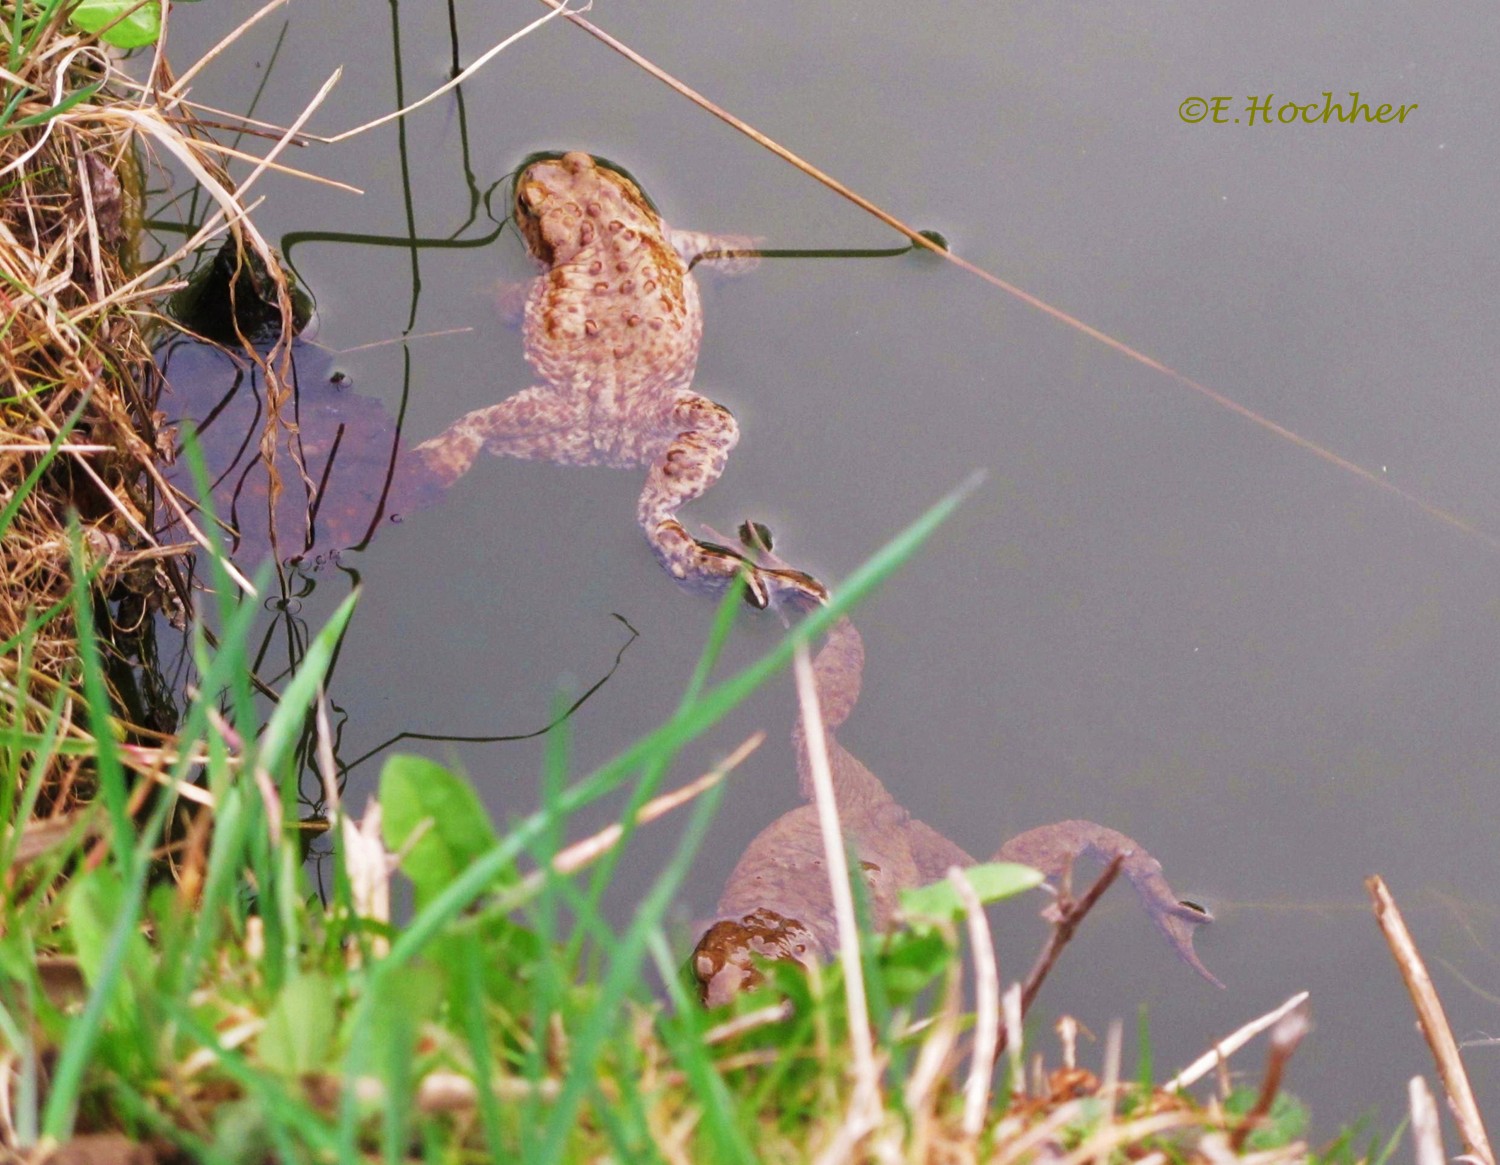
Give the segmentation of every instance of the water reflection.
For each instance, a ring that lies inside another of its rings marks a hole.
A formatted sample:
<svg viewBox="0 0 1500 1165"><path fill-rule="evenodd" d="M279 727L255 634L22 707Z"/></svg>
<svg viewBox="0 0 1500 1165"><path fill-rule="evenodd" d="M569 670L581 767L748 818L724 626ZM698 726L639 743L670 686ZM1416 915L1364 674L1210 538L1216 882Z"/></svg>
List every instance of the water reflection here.
<svg viewBox="0 0 1500 1165"><path fill-rule="evenodd" d="M719 1006L761 978L753 958L810 963L837 950L837 931L803 725L799 721L792 731L801 791L808 803L781 816L752 840L733 871L718 904L717 917L698 942L690 962L706 1005ZM862 639L847 617L835 624L814 661L816 689L827 729L829 760L842 829L862 871L871 918L880 930L896 924L899 891L942 879L950 867L975 865L975 858L937 831L914 817L894 799L883 783L837 741L834 730L848 718L858 700L865 659ZM1074 860L1084 855L1108 862L1122 855L1121 873L1134 885L1147 914L1181 959L1211 983L1223 986L1199 960L1192 946L1194 928L1212 919L1203 910L1179 901L1163 876L1160 863L1126 835L1088 821L1070 820L1034 828L1001 845L992 860L1017 862L1037 867L1055 884L1066 885Z"/></svg>
<svg viewBox="0 0 1500 1165"><path fill-rule="evenodd" d="M290 395L280 409L273 408L263 364L253 356L182 339L167 345L158 355L159 366L172 391L161 398L170 423L194 422L221 522L228 527L230 555L252 565L268 557L319 569L336 561L341 551L365 546L384 522L439 500L442 491L411 482L398 511L391 490L393 471L403 451L398 422L378 399L358 393L327 350L303 341L292 346L284 388ZM180 447L167 479L191 500L195 491ZM160 515L164 536L171 539L176 515L168 508Z"/></svg>

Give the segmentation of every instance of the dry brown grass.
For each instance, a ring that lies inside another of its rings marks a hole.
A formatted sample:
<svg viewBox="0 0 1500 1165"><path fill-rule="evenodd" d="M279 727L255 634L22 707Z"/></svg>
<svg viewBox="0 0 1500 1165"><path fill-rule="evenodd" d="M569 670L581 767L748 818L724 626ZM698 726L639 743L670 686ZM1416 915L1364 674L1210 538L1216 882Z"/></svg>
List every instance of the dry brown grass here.
<svg viewBox="0 0 1500 1165"><path fill-rule="evenodd" d="M136 147L130 132L95 119L58 117L0 136L0 169L5 185L0 211L0 302L3 307L4 395L0 402L0 503L16 507L0 545L0 639L18 637L29 621L44 618L26 656L14 651L0 659L6 702L35 731L59 697L65 726L77 722L76 628L67 603L71 582L68 519L74 511L83 529L85 561L102 565L98 594L111 595L150 559L148 505L142 486L141 463L149 457L149 408L143 396L143 371L150 363L142 322L130 306L100 308L126 277L139 177ZM32 93L17 109L17 120L45 111L58 95L106 77L110 67L102 52L68 36L45 34L16 79ZM54 773L46 803L78 793L74 771ZM26 485L54 444L59 450L28 491ZM101 639L118 639L106 622Z"/></svg>
<svg viewBox="0 0 1500 1165"><path fill-rule="evenodd" d="M132 669L153 610L186 600L172 550L160 548L151 536L161 480L149 335L163 322L157 308L184 258L212 235L232 231L244 247L269 258L270 250L245 218L239 194L216 160L219 149L186 111L161 53L132 65L150 78L142 84L123 72L119 59L40 4L21 4L21 48L13 43L15 4L0 4L11 67L3 76L4 96L21 98L0 133L0 377L0 643L0 700L9 721L37 734L59 712L62 736L86 739L78 662L77 631L68 600L72 575L69 523L76 514L101 649L109 663ZM141 191L164 157L188 173L218 203L215 212L180 249L144 270L136 263ZM85 773L58 755L45 782L39 810L64 808L86 792ZM147 747L128 758L141 768L156 769L170 724L120 724L120 734ZM127 720L137 709L118 697L113 703Z"/></svg>

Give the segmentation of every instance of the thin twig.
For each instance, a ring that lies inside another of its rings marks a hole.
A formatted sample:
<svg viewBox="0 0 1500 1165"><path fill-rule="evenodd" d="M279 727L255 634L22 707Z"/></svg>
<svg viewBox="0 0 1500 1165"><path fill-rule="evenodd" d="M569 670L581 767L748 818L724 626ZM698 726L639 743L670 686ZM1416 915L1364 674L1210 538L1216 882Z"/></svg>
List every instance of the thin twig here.
<svg viewBox="0 0 1500 1165"><path fill-rule="evenodd" d="M316 750L319 772L323 786L330 826L341 810L338 782L338 771L336 763L326 689L320 680L315 701Z"/></svg>
<svg viewBox="0 0 1500 1165"><path fill-rule="evenodd" d="M926 1159L922 1147L935 1118L936 1084L945 1073L957 1041L963 997L961 960L954 958L947 961L936 1017L919 1051L905 1087L906 1107L914 1126L913 1155L915 1159ZM945 935L950 945L956 944L956 934L950 926Z"/></svg>
<svg viewBox="0 0 1500 1165"><path fill-rule="evenodd" d="M1387 941L1413 1002L1421 1032L1433 1054L1442 1083L1467 1153L1476 1157L1485 1165L1495 1165L1495 1158L1462 1060L1442 1005L1429 974L1394 900L1382 878L1377 875L1366 879L1366 886L1372 898L1377 921Z"/></svg>
<svg viewBox="0 0 1500 1165"><path fill-rule="evenodd" d="M746 759L765 739L764 731L757 731L744 741L713 769L681 787L653 798L638 810L634 820L636 826L654 821L705 792ZM559 851L550 862L554 874L571 874L596 860L618 843L624 832L622 823L613 823L597 833ZM540 889L546 876L544 870L535 870L525 876L512 888L498 896L495 906L497 910L507 910L528 899Z"/></svg>
<svg viewBox="0 0 1500 1165"><path fill-rule="evenodd" d="M246 595L253 598L258 597L258 592L250 581L228 557L223 557L222 549L214 544L196 523L192 521L187 512L178 500L175 489L167 482L154 461L149 459L144 464L145 471L154 481L158 488L158 495L174 512L175 517L191 540L211 554L220 554L227 574Z"/></svg>
<svg viewBox="0 0 1500 1165"><path fill-rule="evenodd" d="M249 17L212 47L167 90L162 95L161 109L166 113L182 101L191 80L253 25L277 8L285 4L288 0L271 0Z"/></svg>
<svg viewBox="0 0 1500 1165"><path fill-rule="evenodd" d="M1084 1165L1088 1162L1111 1160L1115 1149L1128 1143L1143 1142L1149 1137L1174 1128L1190 1126L1202 1122L1202 1117L1187 1110L1180 1110L1153 1114L1122 1123L1099 1126L1098 1130L1059 1162L1058 1165Z"/></svg>
<svg viewBox="0 0 1500 1165"><path fill-rule="evenodd" d="M782 1002L739 1015L704 1032L701 1038L704 1044L711 1045L727 1041L752 1030L785 1022L793 1013L793 1007L789 999Z"/></svg>
<svg viewBox="0 0 1500 1165"><path fill-rule="evenodd" d="M1238 1154L1242 1151L1250 1135L1269 1114L1279 1092L1286 1065L1310 1027L1305 1006L1299 1006L1278 1020L1270 1036L1267 1064L1260 1091L1254 1104L1230 1135L1229 1144L1232 1151Z"/></svg>
<svg viewBox="0 0 1500 1165"><path fill-rule="evenodd" d="M748 738L715 768L676 790L657 796L642 806L634 819L637 825L650 823L700 795L721 781L725 775L740 765L765 739L764 731L757 731ZM623 833L623 825L615 823L589 838L579 841L558 852L552 862L554 871L561 874L572 873L595 861L618 842Z"/></svg>
<svg viewBox="0 0 1500 1165"><path fill-rule="evenodd" d="M364 124L332 136L308 135L315 140L330 144L342 141L405 116L457 87L481 69L496 55L558 16L588 10L591 6L591 0L578 10L567 9L565 0L562 4L491 48L449 81L415 102Z"/></svg>
<svg viewBox="0 0 1500 1165"><path fill-rule="evenodd" d="M1010 1058L1010 1091L1013 1098L1023 1096L1026 1088L1024 1055L1024 1033L1021 998L1021 984L1013 983L1002 996L1002 1009L1004 1020L1004 1044Z"/></svg>
<svg viewBox="0 0 1500 1165"><path fill-rule="evenodd" d="M1126 854L1117 854L1096 881L1082 897L1072 902L1062 895L1056 904L1059 914L1048 940L1034 963L1022 989L1021 1004L1023 1017L1028 1012L1042 985L1064 948L1074 935L1078 926L1120 873ZM1008 1040L1007 1034L1002 1034L995 1054L996 1058L1005 1051Z"/></svg>
<svg viewBox="0 0 1500 1165"><path fill-rule="evenodd" d="M366 192L361 188L278 162L270 162L268 168L276 172L355 195L361 195ZM262 159L254 154L210 140L200 140L198 144L201 148L246 162L259 163Z"/></svg>
<svg viewBox="0 0 1500 1165"><path fill-rule="evenodd" d="M1099 1090L1099 1094L1105 1098L1107 1105L1106 1114L1112 1121L1118 1096L1122 1060L1123 1028L1119 1019L1112 1019L1106 1031L1103 1053L1103 1073Z"/></svg>
<svg viewBox="0 0 1500 1165"><path fill-rule="evenodd" d="M1409 1099L1415 1165L1444 1165L1445 1159L1439 1116L1433 1095L1424 1078L1419 1075L1411 1078L1409 1082Z"/></svg>
<svg viewBox="0 0 1500 1165"><path fill-rule="evenodd" d="M1301 991L1270 1012L1246 1024L1218 1042L1162 1086L1163 1091L1170 1092L1189 1087L1231 1056L1261 1032L1270 1028L1309 999L1309 992Z"/></svg>

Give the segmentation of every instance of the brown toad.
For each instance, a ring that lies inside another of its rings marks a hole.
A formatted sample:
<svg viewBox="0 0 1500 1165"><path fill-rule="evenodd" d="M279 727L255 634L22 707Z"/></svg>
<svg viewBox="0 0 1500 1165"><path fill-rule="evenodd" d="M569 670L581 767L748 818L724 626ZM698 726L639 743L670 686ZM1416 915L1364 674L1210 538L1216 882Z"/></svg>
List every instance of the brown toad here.
<svg viewBox="0 0 1500 1165"><path fill-rule="evenodd" d="M732 873L718 904L716 917L695 948L689 965L705 1004L718 1007L762 980L756 959L810 964L837 950L837 929L817 811L814 805L806 737L800 720L792 732L802 792L809 803L782 815L752 840ZM973 866L974 858L936 830L911 816L869 769L841 745L834 734L858 702L865 657L861 637L847 617L835 623L814 662L815 684L826 729L830 769L843 834L858 858L872 921L883 931L898 925L900 891L944 878L948 868ZM1208 981L1222 987L1193 952L1193 930L1211 919L1202 909L1177 899L1163 875L1161 864L1128 836L1088 821L1067 820L1031 829L1003 844L991 859L1035 866L1054 884L1066 884L1075 858L1089 856L1106 863L1123 855L1121 874L1135 887L1145 911L1178 956Z"/></svg>
<svg viewBox="0 0 1500 1165"><path fill-rule="evenodd" d="M524 309L523 330L527 358L541 381L498 404L468 413L440 435L414 448L414 471L442 489L467 472L480 452L580 465L649 466L637 519L666 571L687 588L718 594L742 570L748 575L747 599L758 608L781 596L801 606L827 599L823 585L800 571L755 565L728 548L692 538L676 516L682 506L700 496L718 479L740 434L730 411L691 389L702 333L701 307L690 265L734 243L669 228L630 178L583 152L532 160L515 185L514 218L542 274L532 283Z"/></svg>

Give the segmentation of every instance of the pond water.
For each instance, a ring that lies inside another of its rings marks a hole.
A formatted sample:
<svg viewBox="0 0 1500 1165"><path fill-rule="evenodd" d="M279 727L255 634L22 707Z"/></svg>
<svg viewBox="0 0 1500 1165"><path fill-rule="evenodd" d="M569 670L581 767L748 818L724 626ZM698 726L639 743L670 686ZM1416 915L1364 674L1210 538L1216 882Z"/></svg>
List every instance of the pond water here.
<svg viewBox="0 0 1500 1165"><path fill-rule="evenodd" d="M1403 1114L1406 1078L1432 1070L1361 882L1385 874L1427 956L1461 1040L1500 1034L1496 826L1500 819L1500 458L1500 326L1494 118L1500 10L1463 4L1190 6L1134 3L745 5L703 0L691 7L597 4L591 19L906 222L943 231L960 255L1481 530L1462 531L946 264L930 259L768 261L746 277L704 280L706 325L696 386L735 411L743 436L722 480L686 517L729 531L745 516L770 523L783 556L833 584L976 466L990 475L949 524L856 615L869 654L863 698L839 737L911 811L978 855L1029 826L1083 816L1131 834L1162 860L1176 889L1216 910L1197 948L1229 990L1216 991L1176 963L1121 890L1091 919L1040 1000L1044 1014L1064 1004L1095 1032L1147 1006L1157 1066L1169 1068L1299 989L1311 990L1315 1030L1290 1070L1323 1135L1375 1103L1386 1130ZM322 344L352 390L404 415L410 442L532 383L519 336L497 324L493 287L531 272L515 232L478 246L494 229L481 196L534 149L588 149L629 167L672 225L761 236L769 247L887 247L891 232L562 21L553 23L405 122L287 160L366 190L362 197L270 175L257 222L288 254L317 300ZM332 681L345 762L403 731L472 736L524 733L547 723L559 684L580 690L606 671L627 635L615 613L640 631L615 676L572 718L574 771L606 759L671 712L706 636L714 608L665 580L633 522L641 473L485 458L443 500L313 576L298 615L314 628L358 577L365 591ZM286 124L336 65L345 75L309 128L332 134L441 85L455 53L465 64L539 12L519 2L465 9L304 2L250 32L194 84L197 99ZM771 738L736 774L680 907L684 950L751 837L798 802L786 680L754 698L684 757L672 780L690 778L759 727ZM542 742L402 744L467 769L499 819L535 807ZM1401 124L1244 124L1248 96L1321 105L1324 93L1419 107ZM645 831L610 886L609 909L626 918L677 837L669 822ZM172 56L182 69L257 3L176 8ZM1000 914L1002 975L1020 975L1043 933L1032 901ZM775 619L745 611L725 663L747 663L778 638ZM1481 1103L1500 1113L1500 1046L1466 1053ZM1183 100L1229 94L1225 125L1184 123ZM355 806L375 783L378 757L349 776ZM610 821L614 803L579 815L578 832Z"/></svg>

